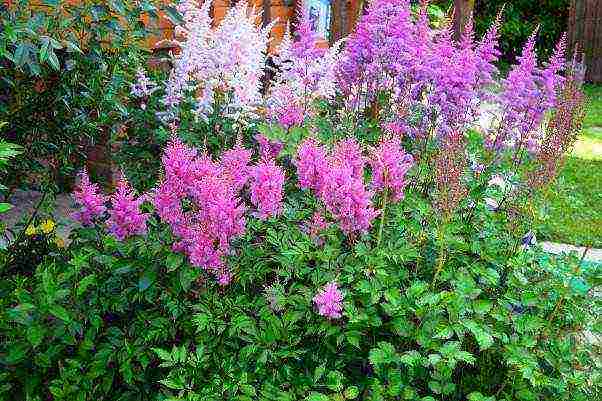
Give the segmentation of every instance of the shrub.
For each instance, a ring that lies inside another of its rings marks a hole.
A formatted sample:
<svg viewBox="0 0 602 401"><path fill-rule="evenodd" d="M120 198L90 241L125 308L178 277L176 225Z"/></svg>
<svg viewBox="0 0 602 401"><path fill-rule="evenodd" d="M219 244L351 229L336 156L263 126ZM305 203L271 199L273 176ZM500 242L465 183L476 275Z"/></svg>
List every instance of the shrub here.
<svg viewBox="0 0 602 401"><path fill-rule="evenodd" d="M283 400L563 400L585 400L600 393L599 346L587 339L599 331L599 267L587 267L580 256L545 256L534 240L540 207L535 198L554 178L581 126L583 102L577 65L565 67L562 41L545 69L537 64L532 37L498 95L486 90L495 72L498 24L476 44L469 30L459 44L451 41L449 31L431 32L424 8L414 21L406 1L383 0L372 3L336 63L336 96L305 104L308 112L292 126L281 127L271 120L254 122L233 142L216 131L213 147L196 147L174 135L163 154L158 181L153 190L137 195L123 178L115 194L108 198L84 176L74 198L83 209L75 216L85 224L71 236L71 246L47 253L32 275L2 271L0 306L0 383L6 397L24 399ZM501 121L488 129L478 129L479 103L494 100L502 104Z"/></svg>
<svg viewBox="0 0 602 401"><path fill-rule="evenodd" d="M0 84L0 119L9 122L6 132L8 140L23 146L29 157L20 159L9 175L2 177L10 188L50 183L50 187L70 188L73 183L68 178L81 168L91 146L104 144L117 134L130 116L125 100L129 90L127 82L135 70L131 66L141 65L146 57L143 45L150 31L141 21L142 14L157 17L158 10L151 0L139 3L92 1L64 2L52 1L38 2L21 0L10 2L9 7L0 14L0 66L3 78Z"/></svg>

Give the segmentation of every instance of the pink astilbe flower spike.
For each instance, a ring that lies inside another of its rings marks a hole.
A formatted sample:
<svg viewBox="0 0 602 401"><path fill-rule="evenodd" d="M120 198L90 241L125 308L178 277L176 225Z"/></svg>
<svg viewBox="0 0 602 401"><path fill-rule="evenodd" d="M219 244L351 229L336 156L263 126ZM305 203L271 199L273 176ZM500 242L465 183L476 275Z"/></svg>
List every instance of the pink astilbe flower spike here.
<svg viewBox="0 0 602 401"><path fill-rule="evenodd" d="M330 282L314 296L313 301L317 308L319 314L330 319L338 319L342 317L342 311L343 307L342 303L343 299L343 295L339 289L336 282Z"/></svg>
<svg viewBox="0 0 602 401"><path fill-rule="evenodd" d="M254 167L251 174L252 178L251 182L250 193L251 201L258 210L257 214L260 219L265 219L279 215L282 211L282 201L284 194L283 190L285 178L284 173L280 167L275 164L273 160L269 159L264 159L258 165Z"/></svg>
<svg viewBox="0 0 602 401"><path fill-rule="evenodd" d="M133 189L122 175L117 185L117 190L111 197L111 203L112 207L109 213L109 218L106 223L109 231L119 240L123 240L134 235L142 235L146 233L146 222L149 216L149 213L141 213L140 208L141 204L146 200L146 196L136 198Z"/></svg>
<svg viewBox="0 0 602 401"><path fill-rule="evenodd" d="M366 232L371 226L373 220L378 216L379 212L373 208L371 199L372 193L367 191L362 178L355 175L351 167L347 166L331 165L327 173L323 178L324 184L320 197L327 209L335 219L343 232L348 235L356 235L357 233Z"/></svg>
<svg viewBox="0 0 602 401"><path fill-rule="evenodd" d="M407 183L405 179L407 173L414 163L413 157L404 151L398 138L383 140L377 147L372 150L369 162L372 169L372 186L377 191L387 190L389 195L394 202L398 201L402 199L404 195L404 190Z"/></svg>
<svg viewBox="0 0 602 401"><path fill-rule="evenodd" d="M312 189L316 194L320 194L323 188L324 182L324 177L328 169L327 154L325 149L313 138L308 138L299 146L294 163L297 169L298 180L298 184L301 189Z"/></svg>
<svg viewBox="0 0 602 401"><path fill-rule="evenodd" d="M233 149L230 149L223 152L221 158L221 165L224 176L230 178L235 189L239 191L242 189L249 179L251 170L250 163L252 152L251 150L243 148L241 144L237 144Z"/></svg>
<svg viewBox="0 0 602 401"><path fill-rule="evenodd" d="M353 176L362 178L366 161L366 159L363 155L359 143L353 138L347 138L336 143L330 158L330 164L338 166L346 166L351 168Z"/></svg>
<svg viewBox="0 0 602 401"><path fill-rule="evenodd" d="M106 211L105 203L107 199L101 192L101 191L97 184L90 183L90 179L86 170L83 170L78 176L80 182L72 194L73 199L79 209L77 212L72 213L71 217L85 226L92 225L94 220L103 216Z"/></svg>

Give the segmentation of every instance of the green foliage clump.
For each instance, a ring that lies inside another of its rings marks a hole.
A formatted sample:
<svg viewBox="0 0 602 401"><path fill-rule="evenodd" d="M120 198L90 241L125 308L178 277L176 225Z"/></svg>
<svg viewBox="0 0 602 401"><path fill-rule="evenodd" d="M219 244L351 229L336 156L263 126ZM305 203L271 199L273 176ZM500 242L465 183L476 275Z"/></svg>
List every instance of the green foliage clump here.
<svg viewBox="0 0 602 401"><path fill-rule="evenodd" d="M519 201L507 200L504 211L488 209L482 196L501 196L497 188L487 186L485 176L471 179L470 194L475 203L463 199L456 214L443 220L421 185L429 181L430 171L418 166L403 201L388 207L381 238L376 229L352 240L332 224L317 241L302 228L319 205L314 197L288 183L283 216L265 221L250 219L246 234L236 242L228 263L236 279L228 286L220 288L206 272L190 265L183 255L172 252L172 232L154 216L150 221L148 235L119 242L100 227L77 229L67 250L53 250L33 272L3 271L0 290L0 365L0 388L4 399L203 400L520 400L588 400L600 390L599 344L591 343L587 333L599 333L600 299L593 294L600 283L599 267L585 267L579 257L547 257L536 247L523 246L522 233L531 223L516 216ZM330 281L338 282L344 297L343 318L331 320L318 314L312 300L317 291ZM294 169L284 155L288 178L294 178ZM472 150L481 146L476 137L470 137Z"/></svg>

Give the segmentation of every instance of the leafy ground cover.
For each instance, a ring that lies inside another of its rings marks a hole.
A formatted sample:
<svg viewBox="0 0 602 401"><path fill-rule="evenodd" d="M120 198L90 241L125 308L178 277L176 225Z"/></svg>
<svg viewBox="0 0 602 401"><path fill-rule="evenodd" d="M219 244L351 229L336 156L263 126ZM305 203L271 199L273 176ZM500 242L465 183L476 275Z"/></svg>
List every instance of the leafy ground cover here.
<svg viewBox="0 0 602 401"><path fill-rule="evenodd" d="M584 88L587 96L587 111L582 134L576 143L572 154L567 160L557 183L557 190L550 195L550 214L545 226L543 238L553 241L598 248L602 247L602 86L589 85Z"/></svg>

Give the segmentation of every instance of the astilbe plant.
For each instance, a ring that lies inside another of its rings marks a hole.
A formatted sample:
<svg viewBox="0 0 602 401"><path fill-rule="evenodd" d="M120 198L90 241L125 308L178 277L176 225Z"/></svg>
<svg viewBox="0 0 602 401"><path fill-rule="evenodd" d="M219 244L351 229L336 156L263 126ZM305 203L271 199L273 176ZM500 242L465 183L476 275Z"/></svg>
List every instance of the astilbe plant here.
<svg viewBox="0 0 602 401"><path fill-rule="evenodd" d="M313 114L313 102L317 99L333 99L335 92L335 69L337 64L340 42L335 43L332 47L326 48L321 44L318 36L312 29L308 9L304 8L299 17L294 40L291 36L288 26L280 44L276 50L274 61L277 71L266 99L268 117L286 128L302 124L305 119Z"/></svg>
<svg viewBox="0 0 602 401"><path fill-rule="evenodd" d="M284 173L280 167L276 165L273 159L263 159L260 163L251 170L251 176L250 193L251 201L257 209L257 216L261 219L265 219L279 215L282 210L282 204L284 195L283 190L285 178Z"/></svg>
<svg viewBox="0 0 602 401"><path fill-rule="evenodd" d="M556 108L550 120L545 127L544 136L534 158L535 169L529 173L527 179L530 189L540 189L552 183L559 173L560 168L575 142L581 130L585 112L585 101L584 94L580 89L580 85L575 76L571 73L564 83L556 101Z"/></svg>
<svg viewBox="0 0 602 401"><path fill-rule="evenodd" d="M461 202L467 196L467 187L465 181L465 175L467 167L466 150L466 144L464 136L461 132L456 131L445 137L435 162L435 170L436 190L435 205L441 215L445 220L449 220Z"/></svg>
<svg viewBox="0 0 602 401"><path fill-rule="evenodd" d="M502 112L498 126L494 128L494 132L489 134L487 138L489 147L497 151L506 147L514 148L516 152L526 151L535 152L541 141L541 125L545 116L556 104L556 95L564 78L559 73L564 69L565 35L561 38L546 68L542 69L538 64L537 56L535 52L535 42L539 31L535 30L525 45L517 65L512 68L507 77L503 82L503 90L498 99Z"/></svg>
<svg viewBox="0 0 602 401"><path fill-rule="evenodd" d="M360 233L367 232L380 212L374 208L372 199L375 191L368 189L364 181L365 167L368 160L373 170L373 189L379 191L387 189L393 201L399 201L403 196L403 191L406 185L405 176L413 162L412 157L404 152L397 140L384 141L379 148L373 150L370 159L364 156L359 144L351 138L337 142L331 152L313 138L308 138L300 145L294 162L297 168L298 184L301 189L310 189L322 203L344 233L352 237Z"/></svg>
<svg viewBox="0 0 602 401"><path fill-rule="evenodd" d="M260 89L265 66L268 38L272 25L261 28L257 24L260 14L249 7L246 1L242 1L230 9L218 27L214 29L211 26L212 20L209 13L212 1L205 1L200 8L195 0L185 0L177 6L184 19L184 24L176 28L178 34L185 37L179 44L182 52L174 58L174 66L166 86L163 102L169 109L170 117L176 117L177 107L185 98L187 93L192 93L195 100L194 108L197 116L206 120L218 105L224 115L236 119L244 118L254 114L262 99Z"/></svg>
<svg viewBox="0 0 602 401"><path fill-rule="evenodd" d="M102 193L98 185L90 182L89 176L86 170L83 170L79 175L79 183L73 192L72 197L78 209L76 212L72 213L71 217L82 224L88 226L93 224L94 220L101 218L107 210L105 204L107 199Z"/></svg>
<svg viewBox="0 0 602 401"><path fill-rule="evenodd" d="M131 236L138 235L144 235L147 229L146 224L149 214L140 212L140 207L146 200L146 196L136 197L133 189L128 183L123 174L118 181L116 191L111 197L111 208L109 212L109 217L106 223L109 231L119 240L123 240Z"/></svg>
<svg viewBox="0 0 602 401"><path fill-rule="evenodd" d="M439 136L447 134L456 129L464 129L477 121L480 106L488 97L483 88L493 82L492 76L497 72L494 64L497 60L498 21L479 43L475 43L471 18L459 43L453 42L450 27L437 30L430 28L427 13L428 1L422 1L418 18L413 18L408 0L378 0L371 3L366 14L360 20L357 28L348 40L337 69L337 82L351 105L358 110L370 109L378 114L378 104L379 94L387 94L388 101L380 117L390 133L406 133L423 136L435 131ZM416 120L413 115L421 117Z"/></svg>
<svg viewBox="0 0 602 401"><path fill-rule="evenodd" d="M317 293L313 299L319 314L330 319L341 319L343 306L342 304L343 296L342 292L340 291L336 282L327 283L324 288Z"/></svg>

